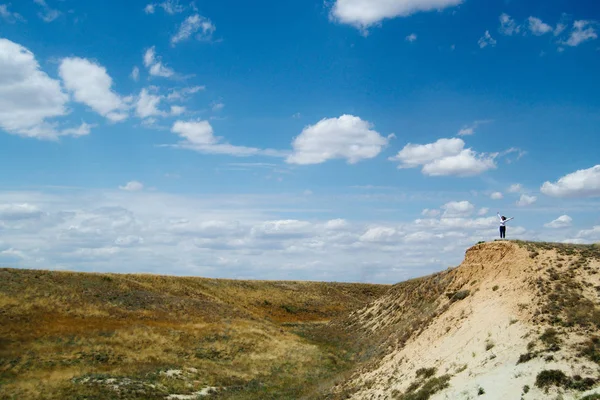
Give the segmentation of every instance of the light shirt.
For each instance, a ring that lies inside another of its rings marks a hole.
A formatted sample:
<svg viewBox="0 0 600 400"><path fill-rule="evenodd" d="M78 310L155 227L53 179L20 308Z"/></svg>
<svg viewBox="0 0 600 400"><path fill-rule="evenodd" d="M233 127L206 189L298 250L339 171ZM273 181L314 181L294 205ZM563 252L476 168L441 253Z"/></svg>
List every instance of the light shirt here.
<svg viewBox="0 0 600 400"><path fill-rule="evenodd" d="M513 217L505 219L507 220L502 220L500 213L497 213L497 215L500 221L500 226L505 226L505 223L515 218Z"/></svg>

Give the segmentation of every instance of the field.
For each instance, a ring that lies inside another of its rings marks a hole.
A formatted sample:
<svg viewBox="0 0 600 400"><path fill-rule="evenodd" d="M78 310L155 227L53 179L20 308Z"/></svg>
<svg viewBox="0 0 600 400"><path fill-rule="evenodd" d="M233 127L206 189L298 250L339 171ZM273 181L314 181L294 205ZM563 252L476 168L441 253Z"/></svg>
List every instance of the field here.
<svg viewBox="0 0 600 400"><path fill-rule="evenodd" d="M325 327L325 323L363 306L389 289L383 285L300 282L241 281L143 275L96 274L0 269L0 399L190 399L209 394L214 398L231 399L312 398L353 364L353 348L343 339L343 332L333 333Z"/></svg>

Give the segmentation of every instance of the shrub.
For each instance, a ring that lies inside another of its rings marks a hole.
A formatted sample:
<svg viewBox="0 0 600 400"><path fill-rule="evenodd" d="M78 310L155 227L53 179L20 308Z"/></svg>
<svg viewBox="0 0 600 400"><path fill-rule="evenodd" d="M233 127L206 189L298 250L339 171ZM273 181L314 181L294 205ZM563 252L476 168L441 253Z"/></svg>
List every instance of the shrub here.
<svg viewBox="0 0 600 400"><path fill-rule="evenodd" d="M435 375L436 371L437 371L435 367L431 367L433 368L421 368L416 371L416 376L417 378L428 379Z"/></svg>
<svg viewBox="0 0 600 400"><path fill-rule="evenodd" d="M497 285L493 286L492 290L495 291L496 291L500 288L498 287L500 286Z"/></svg>
<svg viewBox="0 0 600 400"><path fill-rule="evenodd" d="M468 290L463 290L456 292L452 293L448 293L447 295L451 302L453 302L464 299L470 295L470 291Z"/></svg>
<svg viewBox="0 0 600 400"><path fill-rule="evenodd" d="M522 354L521 354L517 363L518 364L525 363L529 361L534 358L535 358L535 355L533 353L529 352L528 353Z"/></svg>
<svg viewBox="0 0 600 400"><path fill-rule="evenodd" d="M565 373L559 370L545 370L540 372L537 376L535 385L540 388L546 388L550 386L556 386L560 387L568 385L569 379L565 374Z"/></svg>

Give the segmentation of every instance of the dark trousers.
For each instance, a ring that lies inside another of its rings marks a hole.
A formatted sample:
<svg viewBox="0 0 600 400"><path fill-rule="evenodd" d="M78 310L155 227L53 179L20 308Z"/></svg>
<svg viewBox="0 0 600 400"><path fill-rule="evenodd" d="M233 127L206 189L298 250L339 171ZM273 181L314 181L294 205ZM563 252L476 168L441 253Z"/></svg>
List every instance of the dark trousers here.
<svg viewBox="0 0 600 400"><path fill-rule="evenodd" d="M500 226L500 238L505 238L506 232L506 226Z"/></svg>

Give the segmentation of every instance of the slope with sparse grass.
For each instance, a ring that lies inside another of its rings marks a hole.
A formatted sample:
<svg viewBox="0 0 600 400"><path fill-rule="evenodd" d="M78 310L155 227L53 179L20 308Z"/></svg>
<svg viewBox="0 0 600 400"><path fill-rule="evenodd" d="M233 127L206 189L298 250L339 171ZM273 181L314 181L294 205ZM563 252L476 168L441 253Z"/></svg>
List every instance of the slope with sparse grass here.
<svg viewBox="0 0 600 400"><path fill-rule="evenodd" d="M493 399L566 399L591 398L600 392L600 246L507 241L479 244L467 250L464 262L458 267L430 276L394 285L389 292L362 309L354 312L344 321L337 322L353 333L363 354L362 363L344 380L337 383L325 397L331 399L473 399L482 396ZM419 371L435 371L426 381Z"/></svg>
<svg viewBox="0 0 600 400"><path fill-rule="evenodd" d="M142 275L95 274L5 269L0 270L0 399L133 399L194 398L201 394L230 399L259 398L299 398L311 392L313 383L326 380L344 370L352 363L352 350L336 339L335 332L326 337L312 334L312 329L381 295L389 287L382 285L300 282L243 281Z"/></svg>

